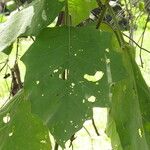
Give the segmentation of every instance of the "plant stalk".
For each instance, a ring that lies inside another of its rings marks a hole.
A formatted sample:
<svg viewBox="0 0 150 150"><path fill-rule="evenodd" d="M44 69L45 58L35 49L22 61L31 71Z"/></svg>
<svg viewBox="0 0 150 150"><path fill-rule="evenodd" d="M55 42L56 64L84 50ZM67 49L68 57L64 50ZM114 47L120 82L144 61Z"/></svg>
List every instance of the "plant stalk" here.
<svg viewBox="0 0 150 150"><path fill-rule="evenodd" d="M69 26L70 22L69 13L68 4L68 0L65 0L65 25Z"/></svg>
<svg viewBox="0 0 150 150"><path fill-rule="evenodd" d="M107 7L112 16L112 18L114 21L116 28L116 30L114 30L115 34L116 34L118 41L121 47L124 47L124 43L125 43L121 30L119 26L116 18L114 12L112 8L109 4L108 2Z"/></svg>
<svg viewBox="0 0 150 150"><path fill-rule="evenodd" d="M96 0L99 7L102 8L98 21L96 27L96 29L100 29L99 28L104 18L105 14L107 10L107 3L109 3L109 0L106 1L105 4L102 4L100 0Z"/></svg>

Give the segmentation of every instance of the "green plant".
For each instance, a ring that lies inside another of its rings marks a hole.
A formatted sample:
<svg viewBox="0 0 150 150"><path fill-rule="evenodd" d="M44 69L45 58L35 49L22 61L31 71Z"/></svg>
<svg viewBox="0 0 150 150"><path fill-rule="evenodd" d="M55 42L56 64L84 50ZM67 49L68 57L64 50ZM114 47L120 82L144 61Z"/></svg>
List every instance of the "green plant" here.
<svg viewBox="0 0 150 150"><path fill-rule="evenodd" d="M111 139L113 148L117 150L150 150L150 114L149 110L150 104L150 92L144 80L134 59L135 48L126 43L125 41L114 14L107 0L101 4L101 1L88 0L35 0L24 8L13 15L6 22L0 26L0 51L5 52L8 56L12 48L11 46L16 40L16 59L12 70L10 70L12 75L11 98L7 104L0 109L0 149L3 150L50 150L51 146L48 132L50 131L56 141L56 150L58 146L64 147L67 140L71 139L74 135L82 126L85 120L92 119L92 107L107 107L109 119L107 130L107 134ZM20 77L21 73L18 66L18 45L20 38L29 36L33 39L33 43L20 60L24 62L26 69L26 73L23 86ZM103 8L97 23L88 23L81 27L76 26L89 16L91 10L97 7ZM115 28L103 22L104 15L108 9L114 18ZM52 27L48 27L58 15L58 19L57 26Z"/></svg>

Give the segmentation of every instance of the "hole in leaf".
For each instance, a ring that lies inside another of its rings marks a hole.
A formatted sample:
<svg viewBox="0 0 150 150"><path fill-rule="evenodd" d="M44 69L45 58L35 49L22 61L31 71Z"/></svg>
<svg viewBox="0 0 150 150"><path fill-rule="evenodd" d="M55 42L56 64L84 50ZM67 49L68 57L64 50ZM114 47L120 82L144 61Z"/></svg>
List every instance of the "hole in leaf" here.
<svg viewBox="0 0 150 150"><path fill-rule="evenodd" d="M58 69L56 69L52 72L57 73L58 71Z"/></svg>
<svg viewBox="0 0 150 150"><path fill-rule="evenodd" d="M138 132L139 136L142 138L143 137L142 132L142 131L139 127Z"/></svg>
<svg viewBox="0 0 150 150"><path fill-rule="evenodd" d="M96 75L90 75L86 74L84 75L84 79L85 79L92 82L97 82L98 81L103 77L104 73L102 71L98 71L94 74Z"/></svg>
<svg viewBox="0 0 150 150"><path fill-rule="evenodd" d="M109 48L106 48L105 51L109 53L110 49L109 51Z"/></svg>
<svg viewBox="0 0 150 150"><path fill-rule="evenodd" d="M85 99L84 98L82 102L85 103Z"/></svg>
<svg viewBox="0 0 150 150"><path fill-rule="evenodd" d="M45 144L47 143L46 140L41 140L40 143Z"/></svg>
<svg viewBox="0 0 150 150"><path fill-rule="evenodd" d="M110 63L110 59L106 59L106 64L109 64Z"/></svg>
<svg viewBox="0 0 150 150"><path fill-rule="evenodd" d="M70 123L73 124L73 121L71 119Z"/></svg>
<svg viewBox="0 0 150 150"><path fill-rule="evenodd" d="M94 101L95 103L96 97L94 96L90 96L88 99L88 101L93 103Z"/></svg>
<svg viewBox="0 0 150 150"><path fill-rule="evenodd" d="M64 72L65 78L66 81L68 79L69 71L68 69L65 69L65 74Z"/></svg>
<svg viewBox="0 0 150 150"><path fill-rule="evenodd" d="M79 52L83 52L83 49L79 49Z"/></svg>
<svg viewBox="0 0 150 150"><path fill-rule="evenodd" d="M13 133L14 132L9 133L9 137L10 137L14 134Z"/></svg>
<svg viewBox="0 0 150 150"><path fill-rule="evenodd" d="M71 83L71 86L69 87L73 88L75 85L75 83Z"/></svg>
<svg viewBox="0 0 150 150"><path fill-rule="evenodd" d="M36 81L37 86L40 82L41 81Z"/></svg>
<svg viewBox="0 0 150 150"><path fill-rule="evenodd" d="M62 79L62 74L59 74L59 78Z"/></svg>
<svg viewBox="0 0 150 150"><path fill-rule="evenodd" d="M76 125L75 128L78 128L78 125Z"/></svg>
<svg viewBox="0 0 150 150"><path fill-rule="evenodd" d="M4 123L8 123L10 121L10 117L9 112L7 115L3 117L3 121Z"/></svg>

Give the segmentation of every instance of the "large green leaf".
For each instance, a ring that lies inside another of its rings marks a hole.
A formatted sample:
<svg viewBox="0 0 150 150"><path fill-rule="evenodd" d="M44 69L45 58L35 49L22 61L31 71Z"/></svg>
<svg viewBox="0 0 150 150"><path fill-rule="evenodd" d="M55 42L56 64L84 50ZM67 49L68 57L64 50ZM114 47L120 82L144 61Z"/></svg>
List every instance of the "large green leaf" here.
<svg viewBox="0 0 150 150"><path fill-rule="evenodd" d="M122 147L120 139L116 128L116 124L112 116L110 115L109 114L108 119L106 131L107 135L111 138L111 142L112 148L114 150L123 150Z"/></svg>
<svg viewBox="0 0 150 150"><path fill-rule="evenodd" d="M97 7L98 7L96 1L97 0L68 0L69 6L69 11L71 15L72 19L72 21L73 25L77 25L78 24L85 19L89 18L90 12L91 10Z"/></svg>
<svg viewBox="0 0 150 150"><path fill-rule="evenodd" d="M91 116L91 106L109 106L110 86L110 77L113 83L124 78L125 74L121 59L121 55L113 51L111 44L112 37L110 33L101 32L91 27L79 28L75 28L59 27L61 28L48 29L43 30L34 43L25 54L22 59L26 66L25 91L28 95L31 102L32 111L40 116L49 127L51 132L55 137L59 144L63 145L65 141L69 139L75 132L79 130L86 119ZM68 72L66 79L63 78L64 71Z"/></svg>
<svg viewBox="0 0 150 150"><path fill-rule="evenodd" d="M138 67L134 61L132 60L133 69L136 83L137 87L137 90L139 102L142 118L143 124L143 128L146 139L149 146L150 149L150 108L149 110L150 106L150 90L145 82L145 80L144 80L142 75Z"/></svg>
<svg viewBox="0 0 150 150"><path fill-rule="evenodd" d="M37 35L41 29L45 28L48 25L55 19L59 12L62 8L64 3L59 1L60 0L34 0L29 6L18 12L10 16L10 17L6 22L1 25L0 26L0 51L4 50L6 48L13 42L22 34L26 36L31 35Z"/></svg>
<svg viewBox="0 0 150 150"><path fill-rule="evenodd" d="M117 133L116 131L116 136L118 134L121 145L115 145L113 143L113 146L116 150L120 150L120 146L123 150L149 150L150 148L150 117L150 113L149 109L150 105L150 92L142 77L138 67L134 60L134 58L131 54L131 49L126 48L124 51L124 62L127 72L128 70L129 77L123 81L121 81L115 84L113 91L112 107L110 113L110 117L115 120L114 121L116 126ZM110 135L112 139L112 144L116 139L111 136L111 134L108 135ZM112 128L111 127L108 131L112 130Z"/></svg>
<svg viewBox="0 0 150 150"><path fill-rule="evenodd" d="M51 146L50 145L50 141L48 131L47 129L39 119L31 114L30 109L30 103L24 97L24 95L21 91L21 93L13 98L4 108L0 110L0 149L3 150L42 150L50 150Z"/></svg>

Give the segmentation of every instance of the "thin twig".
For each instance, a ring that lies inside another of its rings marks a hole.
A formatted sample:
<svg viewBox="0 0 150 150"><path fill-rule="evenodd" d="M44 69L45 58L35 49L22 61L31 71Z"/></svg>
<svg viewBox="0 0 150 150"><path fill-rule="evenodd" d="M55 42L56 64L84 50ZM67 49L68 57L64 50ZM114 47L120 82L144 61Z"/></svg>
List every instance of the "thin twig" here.
<svg viewBox="0 0 150 150"><path fill-rule="evenodd" d="M116 30L116 34L118 38L118 41L121 47L124 47L124 44L125 42L121 32L120 25L119 27L118 22L113 9L112 8L109 4L109 2L107 5L108 9L112 16L112 18L114 21L116 29L115 32Z"/></svg>
<svg viewBox="0 0 150 150"><path fill-rule="evenodd" d="M34 43L35 41L35 40L33 36L30 36L30 38L31 38Z"/></svg>
<svg viewBox="0 0 150 150"><path fill-rule="evenodd" d="M100 2L102 1L98 0L97 1L97 3L100 8L102 8L101 13L100 13L96 27L96 29L100 29L99 28L104 18L105 14L107 10L107 2L108 4L109 0L107 0L105 5Z"/></svg>
<svg viewBox="0 0 150 150"><path fill-rule="evenodd" d="M0 72L4 69L8 62L8 58L5 63L0 70Z"/></svg>
<svg viewBox="0 0 150 150"><path fill-rule="evenodd" d="M141 41L141 45L140 45L142 48L143 45L144 37L147 26L147 25L149 21L150 12L147 17L146 22L144 27L143 34ZM143 63L144 65L142 58L142 50L140 47L140 54L139 55L141 63L141 67L143 68Z"/></svg>
<svg viewBox="0 0 150 150"><path fill-rule="evenodd" d="M55 142L55 145L54 150L58 150L59 146L57 142Z"/></svg>
<svg viewBox="0 0 150 150"><path fill-rule="evenodd" d="M18 59L19 46L19 38L17 38L17 44L16 53L15 64L17 63Z"/></svg>
<svg viewBox="0 0 150 150"><path fill-rule="evenodd" d="M93 117L92 120L92 124L97 135L97 136L101 136L100 135L97 128Z"/></svg>
<svg viewBox="0 0 150 150"><path fill-rule="evenodd" d="M70 139L70 142L69 149L71 146L72 150L74 149L73 145L73 141L76 139L75 135L76 134L72 135Z"/></svg>
<svg viewBox="0 0 150 150"><path fill-rule="evenodd" d="M17 42L16 55L15 62L13 68L9 69L11 70L12 81L11 86L11 92L10 92L12 95L13 97L23 86L21 80L20 72L18 64L18 59L19 45L19 38L17 38Z"/></svg>
<svg viewBox="0 0 150 150"><path fill-rule="evenodd" d="M150 53L150 51L142 47L135 41L127 35L122 32L122 34L131 40L132 40L133 43L138 47L146 52Z"/></svg>
<svg viewBox="0 0 150 150"><path fill-rule="evenodd" d="M6 100L2 106L0 107L2 108L7 104L11 97L11 90L8 83L6 79L5 80L5 81L9 94L8 98ZM6 70L5 73L6 74L8 70L8 67L10 70L10 66L7 64ZM12 83L11 84L12 86Z"/></svg>

